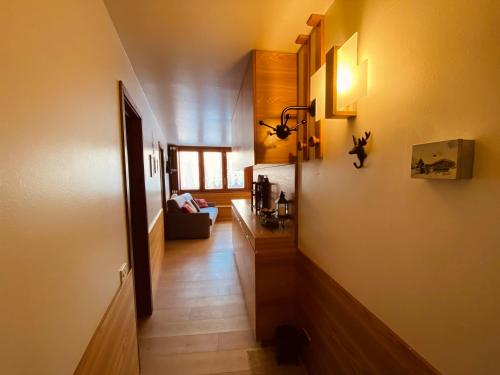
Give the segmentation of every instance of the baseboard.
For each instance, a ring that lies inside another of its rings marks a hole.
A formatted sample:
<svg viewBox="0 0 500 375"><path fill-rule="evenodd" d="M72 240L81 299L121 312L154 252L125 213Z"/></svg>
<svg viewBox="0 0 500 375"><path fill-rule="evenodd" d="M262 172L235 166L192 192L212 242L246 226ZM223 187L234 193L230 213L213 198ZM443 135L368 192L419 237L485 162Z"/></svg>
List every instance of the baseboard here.
<svg viewBox="0 0 500 375"><path fill-rule="evenodd" d="M149 232L149 245L150 257L151 279L152 285L153 305L158 287L159 279L161 272L161 267L163 259L165 248L164 225L164 216L163 210L160 210L159 214L157 215L155 220L150 227Z"/></svg>
<svg viewBox="0 0 500 375"><path fill-rule="evenodd" d="M133 273L130 271L123 284L117 292L95 332L82 357L74 374L77 375L98 375L102 374L111 375L139 375L139 359L137 339L135 307L134 303L133 278Z"/></svg>
<svg viewBox="0 0 500 375"><path fill-rule="evenodd" d="M384 375L391 374L438 374L440 373L427 362L387 326L304 254L299 250L297 260L297 304L298 326L306 330L311 340L303 358L310 373L316 375L343 374L347 375L356 374Z"/></svg>

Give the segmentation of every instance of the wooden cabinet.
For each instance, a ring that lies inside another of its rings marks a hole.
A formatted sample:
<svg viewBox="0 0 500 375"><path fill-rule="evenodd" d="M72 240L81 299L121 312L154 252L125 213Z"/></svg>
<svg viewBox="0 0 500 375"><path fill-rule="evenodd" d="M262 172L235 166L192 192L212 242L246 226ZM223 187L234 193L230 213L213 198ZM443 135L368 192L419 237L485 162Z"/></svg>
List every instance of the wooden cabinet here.
<svg viewBox="0 0 500 375"><path fill-rule="evenodd" d="M287 106L297 105L297 55L293 53L288 53L265 51L252 51L252 55L246 70L236 105L232 121L232 141L233 151L237 157L237 163L240 168L256 164L274 164L294 162L296 157L296 133L289 136L287 140L281 140L274 136L269 135L270 129L259 125L260 119L273 126L279 124L282 110ZM294 119L290 119L289 125L295 126Z"/></svg>
<svg viewBox="0 0 500 375"><path fill-rule="evenodd" d="M255 252L248 235L244 230L244 225L238 215L233 212L232 218L233 220L233 228L232 232L234 253L235 259L238 269L239 276L247 309L252 330L255 332L256 328L255 303Z"/></svg>
<svg viewBox="0 0 500 375"><path fill-rule="evenodd" d="M252 329L258 341L266 342L274 338L275 328L282 324L295 324L294 306L295 272L295 262L296 250L294 246L294 233L293 224L283 229L272 231L261 226L255 214L250 210L250 201L246 199L232 201L233 243L235 258Z"/></svg>

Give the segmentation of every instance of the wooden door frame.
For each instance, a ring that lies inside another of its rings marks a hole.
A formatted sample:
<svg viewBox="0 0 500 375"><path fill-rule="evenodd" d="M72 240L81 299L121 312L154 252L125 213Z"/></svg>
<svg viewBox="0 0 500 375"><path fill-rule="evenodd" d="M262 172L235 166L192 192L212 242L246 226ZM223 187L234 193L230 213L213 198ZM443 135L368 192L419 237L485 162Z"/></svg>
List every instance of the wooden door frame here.
<svg viewBox="0 0 500 375"><path fill-rule="evenodd" d="M152 315L152 289L150 265L149 239L147 209L143 152L142 117L122 81L119 82L122 141L122 166L124 181L128 248L130 265L133 271L134 281L134 292L137 317L142 318ZM129 160L129 153L136 152L137 156ZM129 142L134 142L134 150L129 150Z"/></svg>

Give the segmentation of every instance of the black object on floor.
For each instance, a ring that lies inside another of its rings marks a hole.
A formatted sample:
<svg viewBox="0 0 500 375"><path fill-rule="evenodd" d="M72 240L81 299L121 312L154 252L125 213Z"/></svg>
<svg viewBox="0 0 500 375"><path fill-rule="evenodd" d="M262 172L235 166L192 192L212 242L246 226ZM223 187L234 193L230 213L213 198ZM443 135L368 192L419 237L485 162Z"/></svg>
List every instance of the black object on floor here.
<svg viewBox="0 0 500 375"><path fill-rule="evenodd" d="M290 325L283 325L276 328L276 358L278 365L285 363L294 363L299 365L299 360L302 343L302 336L298 330L294 327Z"/></svg>

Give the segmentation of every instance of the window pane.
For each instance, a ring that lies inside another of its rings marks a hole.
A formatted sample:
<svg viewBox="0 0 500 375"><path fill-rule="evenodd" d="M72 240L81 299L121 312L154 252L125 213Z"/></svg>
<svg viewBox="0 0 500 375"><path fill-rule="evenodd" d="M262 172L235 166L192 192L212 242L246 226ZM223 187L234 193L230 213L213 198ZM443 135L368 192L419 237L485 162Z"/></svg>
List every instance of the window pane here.
<svg viewBox="0 0 500 375"><path fill-rule="evenodd" d="M199 159L197 151L179 151L179 168L180 182L181 190L200 190L199 175Z"/></svg>
<svg viewBox="0 0 500 375"><path fill-rule="evenodd" d="M223 189L222 172L222 152L203 152L204 160L205 185L205 189Z"/></svg>
<svg viewBox="0 0 500 375"><path fill-rule="evenodd" d="M228 189L244 189L244 171L241 169L235 169L233 166L234 162L233 155L230 151L226 154L227 156L227 167Z"/></svg>

